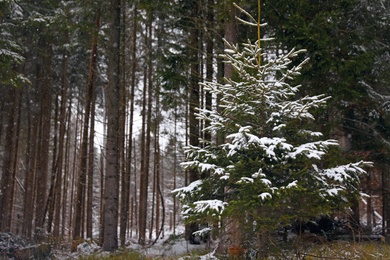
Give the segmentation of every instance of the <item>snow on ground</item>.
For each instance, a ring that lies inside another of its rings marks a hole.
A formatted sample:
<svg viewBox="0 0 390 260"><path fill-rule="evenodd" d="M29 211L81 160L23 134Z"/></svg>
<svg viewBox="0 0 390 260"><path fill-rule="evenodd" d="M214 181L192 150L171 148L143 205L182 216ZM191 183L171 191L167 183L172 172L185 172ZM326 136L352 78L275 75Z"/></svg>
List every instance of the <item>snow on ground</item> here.
<svg viewBox="0 0 390 260"><path fill-rule="evenodd" d="M167 240L162 240L165 242L160 242L152 246L148 247L142 247L135 245L129 247L135 250L146 256L151 257L161 257L159 258L168 257L178 257L195 252L199 253L202 252L212 251L207 243L202 242L198 245L191 244L183 238L179 238L171 241ZM211 258L202 258L205 259L213 259ZM186 258L181 258L184 259Z"/></svg>
<svg viewBox="0 0 390 260"><path fill-rule="evenodd" d="M187 259L189 255L194 254L199 255L201 260L218 259L214 257L213 248L216 246L211 243L201 241L200 244L191 244L183 238L184 228L179 228L176 233L178 235L174 235L167 230L165 237L158 240L154 245L141 246L137 243L137 239L135 238L130 239L128 249L133 250L145 256L153 258L167 258ZM77 246L77 252L70 252L70 248L63 250L54 250L53 255L53 259L63 260L68 259L76 259L82 256L92 255L98 259L109 255L111 253L102 251L100 247L93 241L85 241Z"/></svg>
<svg viewBox="0 0 390 260"><path fill-rule="evenodd" d="M184 255L189 255L192 253L202 254L206 254L203 259L217 259L212 257L212 252L214 247L216 246L211 243L200 241L200 244L190 244L189 241L186 241L183 236L184 232L184 226L178 226L174 235L169 229L165 230L165 234L164 238L156 241L156 244L149 246L142 247L136 243L131 243L129 248L141 253L142 254L149 257L158 257L162 258L167 257L182 257L181 259L185 259Z"/></svg>

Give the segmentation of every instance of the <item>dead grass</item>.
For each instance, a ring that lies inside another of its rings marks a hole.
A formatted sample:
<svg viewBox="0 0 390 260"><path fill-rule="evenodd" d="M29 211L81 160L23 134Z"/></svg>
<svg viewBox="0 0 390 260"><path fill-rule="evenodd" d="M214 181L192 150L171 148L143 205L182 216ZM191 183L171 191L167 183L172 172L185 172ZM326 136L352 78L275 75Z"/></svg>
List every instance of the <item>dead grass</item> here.
<svg viewBox="0 0 390 260"><path fill-rule="evenodd" d="M328 242L330 243L316 244L312 244L300 249L292 248L279 250L278 252L274 251L267 259L272 260L284 260L296 260L300 259L311 260L339 260L343 259L348 260L369 260L376 259L385 260L390 259L390 245L385 243L375 242L363 242L359 243L349 242ZM184 259L199 259L205 252L200 251L178 257L165 257L161 258L155 257L146 257L136 251L121 250L106 256L98 256L96 255L79 258L83 260L97 259L118 260L150 260L155 259L174 260L179 258ZM225 257L223 259L230 259Z"/></svg>
<svg viewBox="0 0 390 260"><path fill-rule="evenodd" d="M334 242L321 245L317 245L307 250L307 252L304 252L305 259L368 259L390 259L390 245L384 243L374 242L364 242L360 243L346 242Z"/></svg>

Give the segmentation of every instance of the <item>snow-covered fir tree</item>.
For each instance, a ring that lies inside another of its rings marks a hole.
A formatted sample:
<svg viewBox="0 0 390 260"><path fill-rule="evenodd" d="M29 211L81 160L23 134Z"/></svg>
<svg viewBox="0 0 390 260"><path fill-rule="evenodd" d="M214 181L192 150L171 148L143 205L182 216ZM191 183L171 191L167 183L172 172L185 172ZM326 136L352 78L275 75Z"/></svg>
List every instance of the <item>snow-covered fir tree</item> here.
<svg viewBox="0 0 390 260"><path fill-rule="evenodd" d="M257 237L258 242L263 239L263 235L278 228L283 227L297 220L303 220L323 214L327 214L336 209L346 208L349 201L359 196L359 176L367 172L361 167L371 165L363 161L341 165L334 165L327 158L330 150L339 145L336 140L324 140L322 133L309 129L315 119L312 112L324 105L329 97L324 95L310 96L301 96L299 93L301 86L291 84L294 77L299 74L302 67L308 59L296 66L292 64L304 50L293 50L286 54L267 53L261 49L258 43L247 42L238 46L229 45L222 58L236 70L233 78L225 79L225 83L209 82L203 84L205 89L221 99L221 110L199 109L197 114L200 119L210 122L203 131L225 137L224 144L203 141L199 147L190 146L186 147L187 161L182 163L185 169L194 168L205 177L174 191L183 204L182 213L186 221L192 221L213 223L215 228L221 223L233 220L245 236L240 236L239 243L244 243L245 237Z"/></svg>

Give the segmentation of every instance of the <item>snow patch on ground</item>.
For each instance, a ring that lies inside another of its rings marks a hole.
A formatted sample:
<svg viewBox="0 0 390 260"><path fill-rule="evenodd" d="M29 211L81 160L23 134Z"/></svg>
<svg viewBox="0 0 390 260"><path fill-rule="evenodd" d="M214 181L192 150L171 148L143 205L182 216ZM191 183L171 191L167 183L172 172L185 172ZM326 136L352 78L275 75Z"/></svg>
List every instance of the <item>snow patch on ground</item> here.
<svg viewBox="0 0 390 260"><path fill-rule="evenodd" d="M130 247L135 250L148 257L158 257L162 258L167 257L177 257L185 255L195 251L198 252L202 252L210 250L208 244L201 242L202 243L197 245L191 244L183 238L178 239L170 242L166 239L165 242L148 247L142 247L138 245L134 245ZM206 259L213 259L211 258L203 258ZM184 259L186 258L181 258Z"/></svg>

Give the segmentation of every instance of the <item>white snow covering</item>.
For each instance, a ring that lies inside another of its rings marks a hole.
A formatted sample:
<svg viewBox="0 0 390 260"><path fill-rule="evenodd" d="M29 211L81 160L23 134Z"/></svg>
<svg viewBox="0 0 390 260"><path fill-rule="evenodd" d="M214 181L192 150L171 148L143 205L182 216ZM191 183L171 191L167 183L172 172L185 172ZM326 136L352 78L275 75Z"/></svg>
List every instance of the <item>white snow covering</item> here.
<svg viewBox="0 0 390 260"><path fill-rule="evenodd" d="M274 138L264 137L259 138L256 135L250 134L250 129L253 127L247 126L239 129L238 133L231 134L227 136L227 139L233 139L231 143L224 145L228 150L227 156L230 157L234 155L237 151L250 149L253 146L259 147L265 152L266 156L275 160L279 160L276 154L276 149L288 151L294 147L292 145L287 143L285 138L273 137Z"/></svg>
<svg viewBox="0 0 390 260"><path fill-rule="evenodd" d="M287 185L286 188L290 188L297 187L297 185L298 181L296 180L292 182Z"/></svg>
<svg viewBox="0 0 390 260"><path fill-rule="evenodd" d="M191 193L195 190L200 189L202 182L202 180L197 180L191 183L187 186L173 190L172 193L176 193L178 197L183 199L186 195L187 194Z"/></svg>
<svg viewBox="0 0 390 260"><path fill-rule="evenodd" d="M271 187L272 182L269 180L265 178L262 178L261 181L262 183L269 187Z"/></svg>
<svg viewBox="0 0 390 260"><path fill-rule="evenodd" d="M328 140L326 141L322 141L307 143L305 143L299 146L294 148L294 151L288 154L289 157L294 159L299 155L304 155L308 158L312 159L316 159L320 160L323 155L326 154L326 149L330 146L337 146L338 142L335 140Z"/></svg>
<svg viewBox="0 0 390 260"><path fill-rule="evenodd" d="M215 212L221 215L224 210L227 203L220 200L200 200L202 201L197 201L193 204L195 204L194 212L197 213L203 213L206 211L210 210Z"/></svg>
<svg viewBox="0 0 390 260"><path fill-rule="evenodd" d="M367 172L360 167L364 165L368 166L373 165L370 163L361 161L361 162L346 164L348 165L343 165L336 167L328 169L324 169L320 174L322 176L333 180L341 183L349 179L353 178L357 178L358 175L362 174L366 174Z"/></svg>
<svg viewBox="0 0 390 260"><path fill-rule="evenodd" d="M333 188L326 191L330 196L337 196L339 192L340 191L344 190L340 188Z"/></svg>
<svg viewBox="0 0 390 260"><path fill-rule="evenodd" d="M259 196L263 201L268 199L272 198L272 195L270 193L266 192L259 194Z"/></svg>
<svg viewBox="0 0 390 260"><path fill-rule="evenodd" d="M97 243L93 241L87 242L87 241L82 243L77 246L77 251L82 254L85 255L91 254L99 250L100 248L100 246L96 244Z"/></svg>
<svg viewBox="0 0 390 260"><path fill-rule="evenodd" d="M236 183L253 183L254 182L253 178L245 177L241 177L241 179Z"/></svg>

